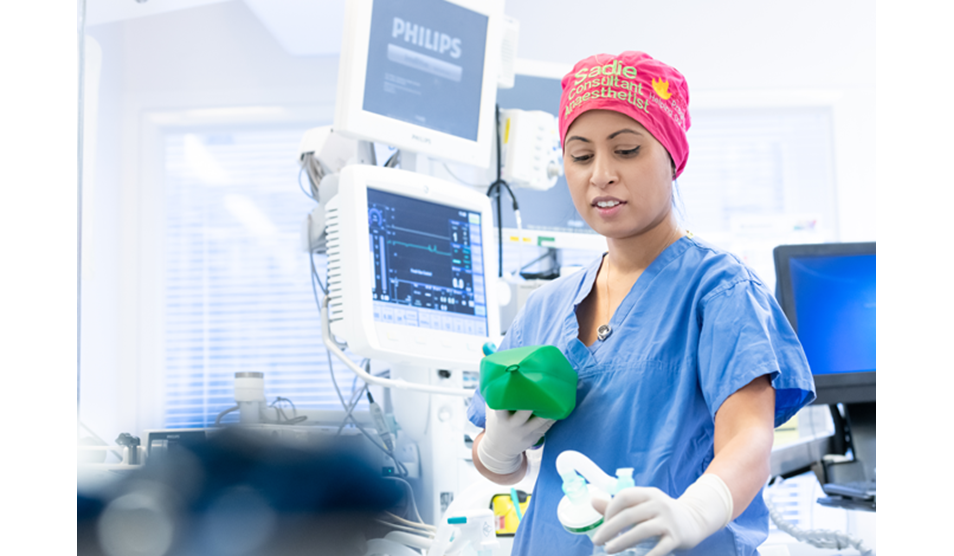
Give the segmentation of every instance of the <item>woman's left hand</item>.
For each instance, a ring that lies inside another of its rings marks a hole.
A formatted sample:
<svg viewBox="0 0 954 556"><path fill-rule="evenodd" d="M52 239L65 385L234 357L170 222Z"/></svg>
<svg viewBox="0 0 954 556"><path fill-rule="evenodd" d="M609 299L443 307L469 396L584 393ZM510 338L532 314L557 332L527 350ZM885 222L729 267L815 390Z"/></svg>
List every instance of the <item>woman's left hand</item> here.
<svg viewBox="0 0 954 556"><path fill-rule="evenodd" d="M657 488L633 487L622 490L607 504L605 500L593 500L594 508L604 514L605 521L593 538L594 544L605 544L606 551L612 554L658 536L657 546L646 556L665 556L673 550L691 549L712 534L728 524L732 514L732 498L724 482L715 475L706 474L690 486L678 500L672 498Z"/></svg>

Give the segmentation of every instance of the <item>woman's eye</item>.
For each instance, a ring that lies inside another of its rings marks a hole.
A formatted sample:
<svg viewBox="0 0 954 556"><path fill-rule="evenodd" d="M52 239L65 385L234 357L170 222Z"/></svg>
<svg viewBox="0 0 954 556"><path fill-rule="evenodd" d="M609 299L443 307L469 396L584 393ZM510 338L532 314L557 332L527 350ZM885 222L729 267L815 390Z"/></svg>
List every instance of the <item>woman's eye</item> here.
<svg viewBox="0 0 954 556"><path fill-rule="evenodd" d="M581 155L571 155L571 159L575 162L584 162L590 159L593 156L590 154L585 154Z"/></svg>
<svg viewBox="0 0 954 556"><path fill-rule="evenodd" d="M625 150L619 150L617 151L620 155L627 156L635 155L638 152L639 148L638 146L636 147L631 149Z"/></svg>

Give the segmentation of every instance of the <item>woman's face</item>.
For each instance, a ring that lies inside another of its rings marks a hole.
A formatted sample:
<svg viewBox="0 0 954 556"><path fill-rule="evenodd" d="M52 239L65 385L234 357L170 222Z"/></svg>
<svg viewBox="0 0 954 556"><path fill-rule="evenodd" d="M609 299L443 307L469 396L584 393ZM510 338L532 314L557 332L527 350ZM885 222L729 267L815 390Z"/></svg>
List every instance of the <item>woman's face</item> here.
<svg viewBox="0 0 954 556"><path fill-rule="evenodd" d="M656 228L668 220L672 212L672 188L673 170L668 152L642 125L628 116L614 111L591 110L577 117L567 131L564 150L565 173L571 196L580 215L595 231L608 238L621 239L639 236Z"/></svg>

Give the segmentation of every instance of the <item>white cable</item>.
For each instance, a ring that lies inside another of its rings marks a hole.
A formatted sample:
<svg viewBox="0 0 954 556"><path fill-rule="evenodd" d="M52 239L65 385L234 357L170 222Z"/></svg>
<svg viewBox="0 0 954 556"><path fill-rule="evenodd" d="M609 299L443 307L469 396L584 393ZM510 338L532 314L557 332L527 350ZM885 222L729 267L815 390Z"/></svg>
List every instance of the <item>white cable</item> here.
<svg viewBox="0 0 954 556"><path fill-rule="evenodd" d="M397 530L430 538L434 537L435 533L426 531L416 528L392 522L382 519L375 519L378 523L386 525Z"/></svg>
<svg viewBox="0 0 954 556"><path fill-rule="evenodd" d="M390 519L395 521L400 524L420 530L422 534L431 534L435 532L437 528L434 526L426 524L422 522L420 523L408 520L387 511L383 513Z"/></svg>
<svg viewBox="0 0 954 556"><path fill-rule="evenodd" d="M402 379L387 379L375 376L362 369L347 357L334 341L328 316L328 305L329 299L326 295L321 305L322 340L328 351L341 361L350 369L366 382L389 388L426 392L427 393L459 396L469 398L473 396L473 391L461 388L451 388L408 382Z"/></svg>
<svg viewBox="0 0 954 556"><path fill-rule="evenodd" d="M386 479L394 480L402 483L406 489L410 500L415 519L417 519L419 523L418 524L429 529L436 529L435 527L425 523L420 514L415 499L413 490L409 482L400 477L388 476Z"/></svg>
<svg viewBox="0 0 954 556"><path fill-rule="evenodd" d="M875 556L875 551L867 547L862 540L842 532L825 529L817 529L806 531L787 521L780 513L771 501L768 487L764 491L763 498L769 511L770 517L777 527L797 540L819 548L832 548L840 550L845 548L852 547L858 550L862 556Z"/></svg>

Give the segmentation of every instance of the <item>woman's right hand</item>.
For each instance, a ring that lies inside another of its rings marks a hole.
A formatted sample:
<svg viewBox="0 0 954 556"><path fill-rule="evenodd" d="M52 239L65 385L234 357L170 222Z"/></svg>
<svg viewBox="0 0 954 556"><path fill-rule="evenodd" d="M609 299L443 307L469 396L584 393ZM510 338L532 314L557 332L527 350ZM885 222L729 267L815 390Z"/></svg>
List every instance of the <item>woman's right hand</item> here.
<svg viewBox="0 0 954 556"><path fill-rule="evenodd" d="M530 410L512 412L508 410L496 410L486 407L486 428L477 450L481 464L490 472L500 475L508 475L518 470L523 462L523 452L533 446L540 440L555 421L534 416Z"/></svg>

